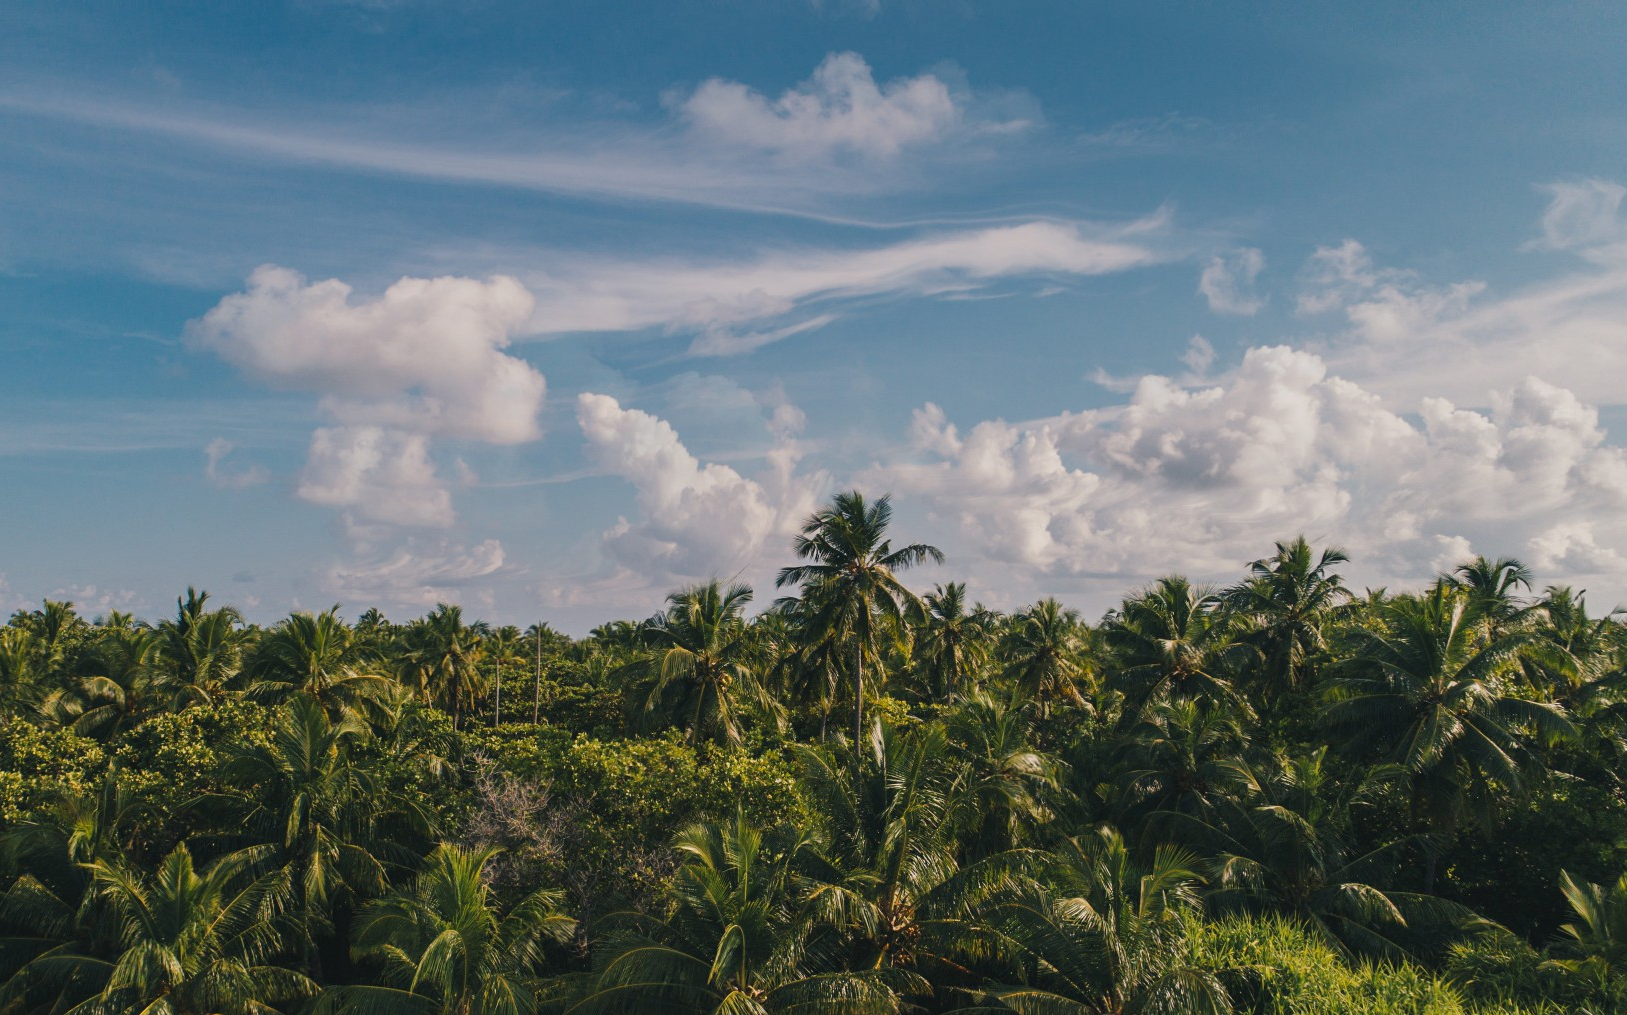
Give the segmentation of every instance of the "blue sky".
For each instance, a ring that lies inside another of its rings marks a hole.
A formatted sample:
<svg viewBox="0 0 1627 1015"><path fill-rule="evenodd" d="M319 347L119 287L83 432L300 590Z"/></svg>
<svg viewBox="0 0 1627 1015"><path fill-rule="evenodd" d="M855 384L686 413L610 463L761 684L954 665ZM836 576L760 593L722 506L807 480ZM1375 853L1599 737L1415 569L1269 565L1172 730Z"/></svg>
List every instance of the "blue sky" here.
<svg viewBox="0 0 1627 1015"><path fill-rule="evenodd" d="M796 524L838 488L894 493L899 536L938 543L950 558L919 581L968 580L973 595L1005 608L1054 593L1093 613L1162 572L1221 581L1296 533L1348 547L1357 584L1407 585L1472 553L1515 555L1608 608L1627 595L1627 224L1620 207L1627 175L1627 11L1610 4L1170 4L875 2L648 4L304 3L12 5L0 17L0 608L51 597L156 616L190 583L262 620L338 602L406 618L446 599L505 623L545 619L568 631L653 611L667 591L714 575L752 580L765 599Z"/></svg>

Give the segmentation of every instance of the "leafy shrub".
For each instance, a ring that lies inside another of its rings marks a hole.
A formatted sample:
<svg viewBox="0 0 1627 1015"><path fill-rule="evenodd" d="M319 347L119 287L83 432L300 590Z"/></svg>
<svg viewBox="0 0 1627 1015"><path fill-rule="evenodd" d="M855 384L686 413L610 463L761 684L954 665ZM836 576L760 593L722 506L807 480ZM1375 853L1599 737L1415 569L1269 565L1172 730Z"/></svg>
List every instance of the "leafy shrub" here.
<svg viewBox="0 0 1627 1015"><path fill-rule="evenodd" d="M14 718L7 718L0 725L0 820L8 824L38 816L42 806L60 793L76 793L90 787L106 767L107 757L100 744L65 730L40 728Z"/></svg>
<svg viewBox="0 0 1627 1015"><path fill-rule="evenodd" d="M1238 917L1211 923L1193 922L1187 939L1193 964L1220 972L1233 998L1236 1011L1265 1015L1489 1015L1493 1012L1515 1015L1558 1010L1539 1007L1519 1008L1503 1000L1477 1007L1448 982L1413 964L1349 964L1339 953L1294 922L1278 918L1257 919Z"/></svg>

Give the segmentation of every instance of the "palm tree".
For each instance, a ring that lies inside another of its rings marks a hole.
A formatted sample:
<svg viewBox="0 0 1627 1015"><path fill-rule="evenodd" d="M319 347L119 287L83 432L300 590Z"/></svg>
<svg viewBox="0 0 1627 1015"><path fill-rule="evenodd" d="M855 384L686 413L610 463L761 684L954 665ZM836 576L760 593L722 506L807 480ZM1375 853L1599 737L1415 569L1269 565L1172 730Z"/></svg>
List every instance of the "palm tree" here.
<svg viewBox="0 0 1627 1015"><path fill-rule="evenodd" d="M1250 618L1258 627L1251 639L1260 650L1265 666L1267 696L1278 697L1303 685L1313 660L1326 648L1322 625L1334 610L1353 599L1340 576L1332 572L1335 565L1348 562L1349 556L1340 548L1326 548L1317 556L1302 535L1289 543L1276 543L1276 555L1249 564L1250 578L1224 593L1225 606Z"/></svg>
<svg viewBox="0 0 1627 1015"><path fill-rule="evenodd" d="M675 725L686 731L689 742L705 738L736 745L741 739L740 714L748 705L773 716L778 708L758 677L761 655L743 616L753 590L738 583L724 590L716 580L669 595L669 609L645 625L644 636L650 654L623 667L623 673L633 678L633 701L644 721Z"/></svg>
<svg viewBox="0 0 1627 1015"><path fill-rule="evenodd" d="M1491 562L1481 555L1473 560L1460 565L1442 579L1443 583L1466 594L1472 611L1489 637L1515 625L1531 614L1532 606L1520 600L1516 592L1517 587L1531 590L1534 576L1530 569L1516 558L1501 558Z"/></svg>
<svg viewBox="0 0 1627 1015"><path fill-rule="evenodd" d="M976 858L1015 848L1027 837L1037 833L1056 816L1052 803L1060 788L1060 779L1067 766L1033 744L1032 709L1026 704L1011 704L979 691L949 717L946 728L948 740L962 764L950 792L960 845L968 856Z"/></svg>
<svg viewBox="0 0 1627 1015"><path fill-rule="evenodd" d="M318 986L306 976L274 964L280 949L265 883L252 877L255 857L244 853L224 858L199 872L184 844L169 854L149 877L115 860L99 859L90 863L93 897L108 910L116 943L112 959L72 948L54 949L32 960L6 988L8 993L27 994L36 979L58 983L74 978L100 984L96 995L71 1009L76 1012L139 1013L166 1015L264 1015L285 1002L298 1002L317 994Z"/></svg>
<svg viewBox="0 0 1627 1015"><path fill-rule="evenodd" d="M970 694L980 671L989 656L990 616L982 607L968 608L965 583L950 582L939 586L921 598L921 615L915 628L913 661L922 694L927 700L953 704Z"/></svg>
<svg viewBox="0 0 1627 1015"><path fill-rule="evenodd" d="M110 934L93 889L92 869L98 861L119 859L136 824L129 795L111 773L95 789L63 789L54 794L36 818L14 822L0 836L0 869L13 879L0 898L0 975L8 980L0 991L0 1010L63 1011L99 994L106 981L106 965L85 960L106 954Z"/></svg>
<svg viewBox="0 0 1627 1015"><path fill-rule="evenodd" d="M1021 696L1037 702L1041 716L1048 716L1053 702L1060 701L1076 707L1084 706L1087 700L1079 687L1088 674L1083 652L1085 631L1076 611L1064 608L1055 598L1045 598L1013 618L1003 651L1007 659L1007 674Z"/></svg>
<svg viewBox="0 0 1627 1015"><path fill-rule="evenodd" d="M895 550L885 534L892 515L889 495L867 505L862 494L852 491L837 495L830 507L811 516L794 542L796 558L812 562L781 569L775 585L800 587L801 604L813 632L852 653L852 675L855 705L854 732L855 763L862 761L865 660L877 658L883 633L902 633L905 609L916 604L916 597L897 580L894 573L928 560L941 563L944 555L935 547L917 542Z"/></svg>
<svg viewBox="0 0 1627 1015"><path fill-rule="evenodd" d="M1230 998L1214 972L1184 964L1181 953L1185 917L1200 911L1195 856L1171 845L1158 846L1146 867L1136 863L1118 832L1105 827L1094 837L1082 836L1066 841L1048 875L1046 889L1006 903L1001 910L1005 931L1027 952L1027 981L984 989L980 1005L960 1010L967 1013L1009 1010L1022 1013L1065 1013L1069 1015L1119 1015L1123 1013L1229 1013Z"/></svg>
<svg viewBox="0 0 1627 1015"><path fill-rule="evenodd" d="M864 766L842 766L824 746L798 745L807 793L828 820L830 867L817 875L810 900L813 914L823 923L839 929L850 942L855 968L906 972L935 987L976 983L984 963L997 959L1004 948L1000 936L983 918L993 900L1028 887L1035 854L1022 850L995 852L964 865L960 860L954 821L959 768L942 729L933 725L904 734L882 723L869 742Z"/></svg>
<svg viewBox="0 0 1627 1015"><path fill-rule="evenodd" d="M375 829L385 816L384 790L368 767L353 761L352 745L369 737L368 728L352 716L333 721L317 701L304 697L295 699L280 713L267 744L236 747L223 761L220 774L229 791L213 799L229 817L228 827L240 828L255 843L272 843L282 873L280 887L297 924L302 970L316 976L319 959L314 946L333 931L331 916L349 899L383 891L387 881L383 866L374 851L382 842Z"/></svg>
<svg viewBox="0 0 1627 1015"><path fill-rule="evenodd" d="M1251 742L1241 716L1233 709L1187 700L1152 704L1128 732L1119 746L1118 770L1113 781L1119 789L1118 820L1125 829L1157 830L1159 842L1169 838L1172 825L1183 819L1211 820L1220 809L1243 794L1249 773L1240 763Z"/></svg>
<svg viewBox="0 0 1627 1015"><path fill-rule="evenodd" d="M599 973L595 989L569 1012L665 1012L700 1015L774 1015L793 1012L814 1015L889 1015L900 1010L900 999L891 986L902 978L872 971L842 972L831 959L829 943L817 940L822 929L808 919L803 895L804 869L823 866L813 837L783 826L765 834L738 816L723 825L695 825L680 833L675 844L685 861L673 882L671 911L657 915L622 914L630 930L613 944Z"/></svg>
<svg viewBox="0 0 1627 1015"><path fill-rule="evenodd" d="M487 880L487 870L496 850L470 850L443 844L430 855L409 888L368 905L359 915L353 935L355 958L378 965L382 984L337 987L326 992L316 1012L416 1012L437 1015L532 1015L543 999L544 945L569 941L576 922L560 912L561 892L538 889L504 910Z"/></svg>
<svg viewBox="0 0 1627 1015"><path fill-rule="evenodd" d="M1602 1011L1619 1011L1627 1001L1627 874L1608 887L1577 880L1563 870L1560 875L1561 889L1575 918L1562 926L1552 950L1555 956L1548 965L1563 971L1580 983L1586 995L1607 1005Z"/></svg>
<svg viewBox="0 0 1627 1015"><path fill-rule="evenodd" d="M482 680L479 668L483 653L482 641L491 631L483 621L464 625L461 607L442 603L427 616L413 623L409 639L412 646L408 658L409 672L427 701L437 704L451 712L455 728L459 725L464 701L475 702L480 696Z"/></svg>
<svg viewBox="0 0 1627 1015"><path fill-rule="evenodd" d="M1204 831L1195 838L1214 852L1214 887L1205 900L1216 910L1274 911L1288 915L1343 954L1359 953L1403 960L1411 957L1396 932L1407 927L1407 913L1445 918L1459 924L1471 916L1462 908L1428 896L1377 888L1392 870L1405 839L1383 843L1363 854L1352 850L1344 806L1367 790L1363 784L1339 787L1324 766L1327 748L1294 759L1266 778L1240 764L1236 771L1248 781L1249 798L1196 825Z"/></svg>
<svg viewBox="0 0 1627 1015"><path fill-rule="evenodd" d="M373 715L390 699L394 684L389 678L367 671L373 659L370 650L354 636L352 629L337 616L338 605L317 615L297 611L262 635L245 668L249 697L275 703L302 695L319 703L332 717Z"/></svg>
<svg viewBox="0 0 1627 1015"><path fill-rule="evenodd" d="M0 705L13 714L27 710L39 701L43 676L37 664L40 654L38 640L27 627L9 625L0 628Z"/></svg>
<svg viewBox="0 0 1627 1015"><path fill-rule="evenodd" d="M1398 597L1384 605L1385 633L1355 629L1347 675L1332 683L1333 701L1325 715L1332 728L1347 734L1347 751L1398 767L1408 775L1414 825L1442 835L1469 809L1487 819L1498 790L1518 790L1531 757L1523 732L1528 729L1547 736L1569 736L1576 732L1560 707L1510 694L1503 678L1525 658L1543 650L1531 634L1483 634L1468 595L1442 582L1420 597ZM1437 851L1428 849L1423 891L1433 893Z"/></svg>
<svg viewBox="0 0 1627 1015"><path fill-rule="evenodd" d="M1180 575L1162 578L1138 595L1127 600L1104 622L1103 633L1119 667L1115 680L1128 695L1131 716L1159 696L1186 698L1205 696L1226 701L1233 707L1241 707L1230 682L1228 669L1240 659L1239 646L1233 642L1231 616L1220 610L1221 596L1213 589L1194 585Z"/></svg>
<svg viewBox="0 0 1627 1015"><path fill-rule="evenodd" d="M55 721L84 736L102 735L110 739L139 722L153 704L162 645L159 634L148 627L120 626L102 629L91 652L81 660L80 667L90 673L77 679L74 685L59 689L47 697L41 709Z"/></svg>
<svg viewBox="0 0 1627 1015"><path fill-rule="evenodd" d="M215 610L206 609L209 594L189 587L184 598L178 598L176 619L163 621L158 628L162 641L160 657L166 669L161 682L179 707L213 701L224 691L237 669L241 637L238 625L242 623L242 616L230 606Z"/></svg>

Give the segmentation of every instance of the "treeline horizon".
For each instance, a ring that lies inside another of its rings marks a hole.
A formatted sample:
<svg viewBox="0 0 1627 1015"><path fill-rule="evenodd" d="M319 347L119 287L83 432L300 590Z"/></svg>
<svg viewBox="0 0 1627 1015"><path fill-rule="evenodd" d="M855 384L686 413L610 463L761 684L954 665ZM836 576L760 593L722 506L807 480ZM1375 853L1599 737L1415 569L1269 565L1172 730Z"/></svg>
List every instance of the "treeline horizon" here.
<svg viewBox="0 0 1627 1015"><path fill-rule="evenodd" d="M192 588L156 623L114 612L89 622L64 601L14 613L0 637L0 1013L434 1012L963 1013L1627 1011L1627 626L1512 558L1472 558L1410 592L1347 588L1342 550L1290 538L1220 587L1166 575L1134 590L1093 624L1050 597L1009 613L984 608L956 581L912 591L907 572L944 556L933 546L894 540L889 499L841 493L803 525L765 610L747 613L767 591L712 581L677 590L651 619L610 621L575 639L546 626L489 626L447 603L401 624L370 608L349 623L333 608L256 626Z"/></svg>

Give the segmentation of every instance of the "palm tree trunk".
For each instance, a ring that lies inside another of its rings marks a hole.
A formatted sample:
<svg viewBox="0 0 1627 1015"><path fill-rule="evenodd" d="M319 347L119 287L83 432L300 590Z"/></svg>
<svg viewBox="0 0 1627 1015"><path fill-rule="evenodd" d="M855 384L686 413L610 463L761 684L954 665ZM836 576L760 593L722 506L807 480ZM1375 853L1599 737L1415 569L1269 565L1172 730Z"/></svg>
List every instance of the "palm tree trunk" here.
<svg viewBox="0 0 1627 1015"><path fill-rule="evenodd" d="M493 729L500 725L501 707L501 661L499 657L495 665L494 714Z"/></svg>
<svg viewBox="0 0 1627 1015"><path fill-rule="evenodd" d="M861 645L855 652L855 764L862 762L864 683L863 649Z"/></svg>
<svg viewBox="0 0 1627 1015"><path fill-rule="evenodd" d="M542 670L542 626L540 621L537 627L536 650L536 663L534 683L533 717L532 722L533 726L538 724L540 712L540 682Z"/></svg>

